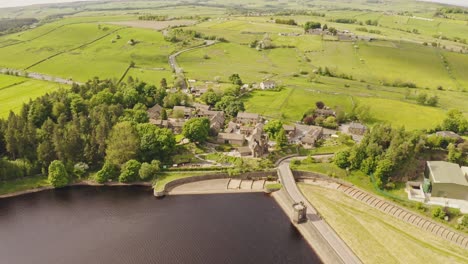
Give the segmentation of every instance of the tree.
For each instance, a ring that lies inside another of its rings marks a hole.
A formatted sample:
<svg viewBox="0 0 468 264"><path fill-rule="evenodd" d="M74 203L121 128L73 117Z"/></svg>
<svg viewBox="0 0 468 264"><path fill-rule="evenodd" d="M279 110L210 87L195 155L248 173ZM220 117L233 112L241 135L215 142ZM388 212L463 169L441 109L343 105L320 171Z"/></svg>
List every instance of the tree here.
<svg viewBox="0 0 468 264"><path fill-rule="evenodd" d="M208 105L213 106L217 105L216 104L220 99L220 97L211 89L210 89L199 98Z"/></svg>
<svg viewBox="0 0 468 264"><path fill-rule="evenodd" d="M243 84L241 79L239 75L240 74L232 74L229 78L229 79L233 84L241 86Z"/></svg>
<svg viewBox="0 0 468 264"><path fill-rule="evenodd" d="M323 109L325 107L325 103L324 103L321 101L317 101L316 104L317 109Z"/></svg>
<svg viewBox="0 0 468 264"><path fill-rule="evenodd" d="M330 116L328 117L323 121L322 125L326 128L334 129L338 127L338 125L336 121L336 118L334 116Z"/></svg>
<svg viewBox="0 0 468 264"><path fill-rule="evenodd" d="M462 152L457 148L456 147L453 143L450 143L448 147L448 154L447 159L449 162L458 163L462 163Z"/></svg>
<svg viewBox="0 0 468 264"><path fill-rule="evenodd" d="M334 163L339 167L343 169L345 169L349 167L351 165L349 161L350 153L347 149L346 151L342 151L337 153L334 158Z"/></svg>
<svg viewBox="0 0 468 264"><path fill-rule="evenodd" d="M439 100L438 96L432 96L428 98L426 104L427 102L427 105L435 107L436 106L437 106Z"/></svg>
<svg viewBox="0 0 468 264"><path fill-rule="evenodd" d="M277 139L276 138L279 133L283 128L283 123L279 120L270 120L264 127L264 131L268 133L269 138L273 139Z"/></svg>
<svg viewBox="0 0 468 264"><path fill-rule="evenodd" d="M328 29L328 28L327 24L324 24L322 28L323 31L324 29L324 31Z"/></svg>
<svg viewBox="0 0 468 264"><path fill-rule="evenodd" d="M69 182L69 177L67 172L65 166L62 161L56 160L50 164L48 169L49 173L48 176L48 180L51 185L56 188L60 188L66 186Z"/></svg>
<svg viewBox="0 0 468 264"><path fill-rule="evenodd" d="M427 98L427 94L425 93L420 93L417 97L416 101L420 104L424 105L426 102Z"/></svg>
<svg viewBox="0 0 468 264"><path fill-rule="evenodd" d="M167 120L168 118L168 117L166 109L163 108L161 111L161 117L160 115L161 120Z"/></svg>
<svg viewBox="0 0 468 264"><path fill-rule="evenodd" d="M162 78L160 82L160 87L164 89L167 89L168 88L166 78Z"/></svg>
<svg viewBox="0 0 468 264"><path fill-rule="evenodd" d="M110 179L114 179L118 174L118 167L115 165L107 161L106 161L100 171L98 171L95 177L95 180L99 183L103 183L109 180Z"/></svg>
<svg viewBox="0 0 468 264"><path fill-rule="evenodd" d="M288 141L285 130L282 128L281 128L276 137L276 147L277 149L281 149L285 147L288 143Z"/></svg>
<svg viewBox="0 0 468 264"><path fill-rule="evenodd" d="M452 109L447 112L446 118L443 121L441 126L443 130L452 131L456 133L460 133L462 134L468 131L468 120L466 119L461 111L456 109Z"/></svg>
<svg viewBox="0 0 468 264"><path fill-rule="evenodd" d="M107 141L106 156L106 160L112 163L117 165L121 165L129 160L137 157L139 146L139 139L135 129L130 122L127 121L116 124L112 129L109 137Z"/></svg>
<svg viewBox="0 0 468 264"><path fill-rule="evenodd" d="M338 32L336 28L332 27L331 26L328 30L332 35L336 35Z"/></svg>
<svg viewBox="0 0 468 264"><path fill-rule="evenodd" d="M237 116L238 112L246 111L245 110L244 103L241 101L232 96L223 96L220 101L216 103L215 108L216 109L220 111L224 111L229 116L233 117Z"/></svg>
<svg viewBox="0 0 468 264"><path fill-rule="evenodd" d="M141 180L146 181L152 179L160 170L160 163L158 160L154 160L150 163L146 163L146 162L142 164L140 169L139 171L139 175Z"/></svg>
<svg viewBox="0 0 468 264"><path fill-rule="evenodd" d="M143 124L138 124L136 128L138 134L139 140L139 151L140 160L145 161L150 161L156 158L162 160L167 157L171 155L174 150L176 144L174 135L169 129L163 128L159 128L155 126L148 123Z"/></svg>
<svg viewBox="0 0 468 264"><path fill-rule="evenodd" d="M120 175L119 176L119 182L124 183L132 182L137 180L138 179L139 171L141 167L141 163L136 160L133 160L133 159L126 162L123 167Z"/></svg>
<svg viewBox="0 0 468 264"><path fill-rule="evenodd" d="M304 30L307 31L310 29L317 29L321 28L321 23L319 22L307 21L309 22L306 22L304 26Z"/></svg>
<svg viewBox="0 0 468 264"><path fill-rule="evenodd" d="M210 125L210 121L206 118L193 118L189 120L184 124L182 134L188 139L192 142L204 143L207 139L209 135Z"/></svg>

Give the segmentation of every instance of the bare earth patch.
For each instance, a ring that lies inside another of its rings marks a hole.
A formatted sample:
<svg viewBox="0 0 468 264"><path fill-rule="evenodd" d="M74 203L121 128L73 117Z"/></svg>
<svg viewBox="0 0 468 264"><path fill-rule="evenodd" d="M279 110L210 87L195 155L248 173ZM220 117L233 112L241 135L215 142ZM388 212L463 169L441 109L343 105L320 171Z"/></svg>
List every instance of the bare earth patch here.
<svg viewBox="0 0 468 264"><path fill-rule="evenodd" d="M126 26L134 27L139 28L144 28L158 30L166 29L166 28L174 26L186 26L193 25L197 22L194 20L170 20L168 21L128 21L114 22L110 22L110 24Z"/></svg>

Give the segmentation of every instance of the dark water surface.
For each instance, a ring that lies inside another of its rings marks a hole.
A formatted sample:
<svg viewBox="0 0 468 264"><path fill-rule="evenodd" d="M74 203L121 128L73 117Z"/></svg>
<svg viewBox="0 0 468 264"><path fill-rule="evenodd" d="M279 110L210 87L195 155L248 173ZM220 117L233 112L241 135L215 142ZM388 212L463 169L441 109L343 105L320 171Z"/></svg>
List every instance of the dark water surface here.
<svg viewBox="0 0 468 264"><path fill-rule="evenodd" d="M172 196L161 199L153 197L151 191L143 187L74 187L76 188L41 192L8 199L0 199L0 264L8 264L101 263L107 264L132 263L191 263L210 264L235 263L319 263L318 258L294 227L290 225L288 218L273 199L263 194L240 194Z"/></svg>

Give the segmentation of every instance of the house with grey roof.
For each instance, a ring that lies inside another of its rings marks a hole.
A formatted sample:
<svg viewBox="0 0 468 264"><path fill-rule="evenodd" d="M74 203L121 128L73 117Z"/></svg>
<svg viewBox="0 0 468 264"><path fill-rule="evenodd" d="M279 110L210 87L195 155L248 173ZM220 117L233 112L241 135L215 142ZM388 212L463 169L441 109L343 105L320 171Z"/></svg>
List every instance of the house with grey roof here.
<svg viewBox="0 0 468 264"><path fill-rule="evenodd" d="M147 110L147 113L150 119L158 119L160 117L162 109L164 109L158 104L155 105Z"/></svg>
<svg viewBox="0 0 468 264"><path fill-rule="evenodd" d="M221 144L228 144L240 146L243 146L245 142L245 138L244 135L232 133L219 133L217 137L217 142Z"/></svg>
<svg viewBox="0 0 468 264"><path fill-rule="evenodd" d="M265 81L264 81L260 83L260 87L262 90L275 89L276 87L276 82L271 80L267 80Z"/></svg>
<svg viewBox="0 0 468 264"><path fill-rule="evenodd" d="M348 132L352 134L359 135L364 135L367 130L367 127L360 123L354 122L353 122L349 125L348 130Z"/></svg>
<svg viewBox="0 0 468 264"><path fill-rule="evenodd" d="M448 139L452 140L457 143L459 143L463 142L463 138L459 135L452 131L438 131L437 133L436 131L436 136L437 136Z"/></svg>
<svg viewBox="0 0 468 264"><path fill-rule="evenodd" d="M241 125L245 125L249 124L254 125L260 122L260 115L255 113L241 112L239 112L236 119L237 123Z"/></svg>

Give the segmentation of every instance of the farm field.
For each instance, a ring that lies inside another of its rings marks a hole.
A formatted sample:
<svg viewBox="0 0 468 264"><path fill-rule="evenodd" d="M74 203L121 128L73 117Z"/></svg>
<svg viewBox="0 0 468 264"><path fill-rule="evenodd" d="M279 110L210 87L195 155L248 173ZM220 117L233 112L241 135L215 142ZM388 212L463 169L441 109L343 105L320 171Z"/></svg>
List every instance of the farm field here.
<svg viewBox="0 0 468 264"><path fill-rule="evenodd" d="M255 91L247 97L242 98L248 111L292 122L300 120L304 112L313 107L316 101L324 101L328 106L350 112L357 104L369 106L375 122L386 122L411 129L429 129L441 122L447 109L458 108L468 115L468 73L468 55L450 51L468 48L461 40L468 34L465 21L467 17L460 14L450 14L448 19L433 16L436 5L396 0L390 5L359 0L331 5L329 1L315 1L311 3L279 3L260 0L225 1L209 0L215 6L199 6L195 4L167 6L173 2L123 1L116 3L79 3L63 17L28 30L0 37L0 68L26 69L30 71L82 82L94 77L126 80L129 76L158 85L163 77L172 85L175 76L168 63L168 56L176 51L202 44L202 39L192 39L174 43L165 40L161 28L183 24L182 30L192 30L208 36L222 37L228 41L183 53L176 59L187 79L195 79L197 86L213 86L219 91L230 87L229 76L238 73L244 83L257 84L266 79L273 80L285 88L278 92ZM304 35L302 24L314 21L362 36L371 36L380 40L374 41L337 41L335 36ZM245 13L232 7L240 4L247 8L266 8L283 11L292 8L296 10L309 10L313 13L284 14L275 10L269 15ZM416 104L416 98L422 93L440 98L437 107L428 107ZM276 48L259 50L249 47L252 41L270 40ZM140 14L169 17L170 21L138 21ZM36 13L38 18L54 14L59 10L56 6L42 8ZM340 78L332 78L315 74L319 67L328 69ZM396 82L410 82L418 85L417 89L390 87ZM15 11L15 17L35 16L29 7ZM275 19L295 20L298 26L275 23ZM335 22L339 19L353 19L363 23L347 24ZM355 30L363 27L381 32L376 34ZM432 47L430 42L437 42L446 49ZM365 25L366 20L377 21L378 25ZM123 76L133 61L135 65ZM136 41L135 45L128 44L131 39ZM39 89L37 96L46 89ZM414 12L410 14L394 10ZM441 33L445 38L434 36ZM4 12L0 11L0 17L4 17Z"/></svg>
<svg viewBox="0 0 468 264"><path fill-rule="evenodd" d="M338 191L304 184L298 184L301 190L317 209L323 217L352 249L364 263L466 263L468 259L466 251L439 238L428 232L420 230L411 225L353 199Z"/></svg>
<svg viewBox="0 0 468 264"><path fill-rule="evenodd" d="M46 93L59 89L60 87L67 88L67 86L43 81L27 79L27 78L4 75L0 75L0 118L4 118L8 116L9 112L12 111L16 112L20 109L22 105L30 100L40 96Z"/></svg>

